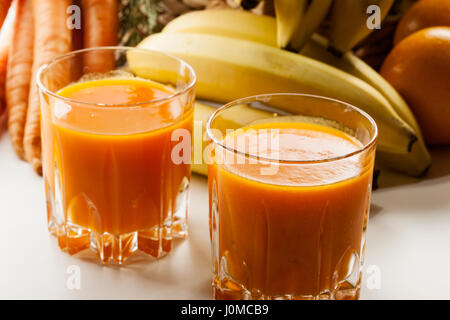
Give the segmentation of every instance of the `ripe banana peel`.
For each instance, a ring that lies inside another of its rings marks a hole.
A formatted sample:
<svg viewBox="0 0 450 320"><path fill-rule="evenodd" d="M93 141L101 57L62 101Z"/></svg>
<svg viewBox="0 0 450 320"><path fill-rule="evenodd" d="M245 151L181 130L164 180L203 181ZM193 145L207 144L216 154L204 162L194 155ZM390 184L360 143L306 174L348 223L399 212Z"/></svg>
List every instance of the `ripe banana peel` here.
<svg viewBox="0 0 450 320"><path fill-rule="evenodd" d="M370 5L378 5L380 22L385 18L393 4L395 0L336 0L332 7L330 32L329 36L330 42L330 47L336 51L342 53L346 53L372 32L374 29L369 28L367 23L370 16L367 11Z"/></svg>
<svg viewBox="0 0 450 320"><path fill-rule="evenodd" d="M266 16L257 15L243 11L227 10L203 10L185 14L173 20L164 28L162 32L182 32L206 34L220 35L234 38L253 41L276 47L276 22L274 18ZM399 116L416 130L418 130L418 126L414 116L411 111L402 98L397 92L381 75L352 53L348 52L340 58L330 53L327 49L329 43L327 39L315 33L301 50L300 54L323 62L348 73L368 83L385 96Z"/></svg>
<svg viewBox="0 0 450 320"><path fill-rule="evenodd" d="M138 47L164 52L180 57L193 67L198 77L196 90L198 98L220 102L227 102L248 96L266 93L295 92L328 96L358 106L373 116L377 121L379 129L378 148L386 152L403 154L409 152L417 138L412 129L403 121L399 118L386 99L375 89L363 81L340 70L315 60L293 53L253 42L212 35L183 33L160 33L147 37ZM131 67L138 62L129 60ZM162 77L166 76L159 69L158 74ZM153 77L157 81L161 79Z"/></svg>
<svg viewBox="0 0 450 320"><path fill-rule="evenodd" d="M299 51L315 31L321 24L325 18L332 4L332 0L314 0L310 1L300 0L275 0L274 4L276 16L277 34L277 45L281 48L287 48L292 51Z"/></svg>
<svg viewBox="0 0 450 320"><path fill-rule="evenodd" d="M329 40L316 34L315 33L302 49L301 54L328 64L344 71L368 83L380 92L388 101L399 116L415 130L419 140L413 146L411 152L404 154L392 154L380 151L377 160L381 160L393 169L410 175L417 176L421 175L431 165L431 157L425 145L420 129L414 116L407 104L394 88L377 72L351 52L348 52L341 57L334 56L327 49ZM206 11L197 11L180 16L167 25L163 32L187 32L222 35L239 39L249 40L276 47L276 20L271 17L257 15L242 11L230 10L208 10Z"/></svg>
<svg viewBox="0 0 450 320"><path fill-rule="evenodd" d="M202 175L208 175L208 169L205 160L205 155L203 154L209 142L206 135L206 123L211 114L216 110L216 108L196 101L194 108L194 131L193 135L194 141L194 161L192 165L192 171ZM383 177L384 168L396 169L396 171L406 173L411 176L420 176L426 172L431 162L427 165L424 165L424 161L419 160L422 159L416 155L416 157L401 158L408 156L404 155L396 155L377 151L377 163L378 171L381 171ZM223 123L224 127L229 128L239 127L241 125L251 122L250 118L254 116L259 118L259 114L251 115L255 112L263 112L248 108L245 112L241 112L239 118L235 117L239 123ZM413 148L412 154L415 152ZM234 121L233 119L228 122Z"/></svg>
<svg viewBox="0 0 450 320"><path fill-rule="evenodd" d="M287 47L295 31L299 29L305 11L307 6L307 0L274 0L274 7L276 16L277 28L277 43L280 48L284 48Z"/></svg>
<svg viewBox="0 0 450 320"><path fill-rule="evenodd" d="M318 35L313 35L312 40L304 48L300 53L315 58L325 63L332 65L357 77L367 82L384 95L396 112L416 133L418 140L412 147L411 152L404 154L395 154L384 152L381 149L377 154L377 161L381 162L388 167L397 171L413 176L421 176L426 173L431 164L431 156L425 144L421 130L411 110L405 101L400 95L381 75L352 53L348 52L340 58L332 54L327 49L328 40Z"/></svg>
<svg viewBox="0 0 450 320"><path fill-rule="evenodd" d="M209 140L206 134L206 123L211 114L216 110L216 108L197 101L194 106L194 153L192 171L204 175L208 175L208 169L205 161L207 156L205 153L206 147L209 143ZM216 122L216 128L226 131L226 129L236 129L244 126L250 123L253 123L259 119L264 118L271 114L267 111L259 110L251 108L247 105L243 104L244 105L236 105L221 118L219 123Z"/></svg>
<svg viewBox="0 0 450 320"><path fill-rule="evenodd" d="M216 109L210 106L199 102L195 102L194 109L194 116L193 147L193 162L191 166L191 171L204 175L208 175L208 169L204 159L203 152L206 148L208 141L207 137L205 136L206 128L206 123L209 117Z"/></svg>
<svg viewBox="0 0 450 320"><path fill-rule="evenodd" d="M302 18L299 25L292 35L290 43L288 47L291 51L298 52L303 47L313 34L319 27L322 23L326 16L332 4L332 0L312 0L308 6L303 17Z"/></svg>
<svg viewBox="0 0 450 320"><path fill-rule="evenodd" d="M175 32L200 33L208 34L212 34L253 41L275 47L277 46L276 25L275 18L263 15L259 15L240 10L218 9L213 10L205 10L193 11L182 15L174 19L165 26L162 33Z"/></svg>

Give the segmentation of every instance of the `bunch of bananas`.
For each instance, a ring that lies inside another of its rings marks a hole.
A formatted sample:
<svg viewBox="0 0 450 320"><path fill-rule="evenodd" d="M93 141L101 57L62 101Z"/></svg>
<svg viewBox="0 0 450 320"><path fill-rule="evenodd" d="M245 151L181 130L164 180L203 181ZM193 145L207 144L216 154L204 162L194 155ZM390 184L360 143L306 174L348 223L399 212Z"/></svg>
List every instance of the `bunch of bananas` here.
<svg viewBox="0 0 450 320"><path fill-rule="evenodd" d="M250 95L279 92L296 92L326 96L352 104L368 112L376 121L379 129L378 158L391 168L415 176L421 175L430 165L431 159L414 116L401 96L373 69L347 50L368 34L367 30L354 28L355 16L346 19L348 23L338 22L336 16L341 10L348 9L351 15L357 6L353 0L325 1L275 1L277 18L262 16L239 10L212 10L192 12L178 17L167 25L162 32L150 36L140 43L139 47L166 52L180 57L195 69L198 79L196 91L198 98L223 103ZM336 29L327 39L314 33L331 7ZM204 123L215 108L197 102L194 117ZM194 133L194 144L197 149L206 144L202 135ZM383 16L393 1L366 1L379 3ZM194 165L193 170L204 175L207 171L206 165ZM338 56L330 53L329 45L343 53ZM301 51L300 54L280 49L279 46ZM292 14L296 10L302 14Z"/></svg>

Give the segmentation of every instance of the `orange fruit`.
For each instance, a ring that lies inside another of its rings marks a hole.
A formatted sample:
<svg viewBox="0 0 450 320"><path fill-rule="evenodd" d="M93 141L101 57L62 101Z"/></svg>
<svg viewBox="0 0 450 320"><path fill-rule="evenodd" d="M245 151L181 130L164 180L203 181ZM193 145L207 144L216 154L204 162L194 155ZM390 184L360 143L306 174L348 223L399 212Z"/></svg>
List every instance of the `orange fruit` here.
<svg viewBox="0 0 450 320"><path fill-rule="evenodd" d="M450 144L450 27L433 27L416 32L406 38L395 47L385 60L381 70L381 75L389 81L404 98L411 108L417 119L423 131L426 142L430 144Z"/></svg>
<svg viewBox="0 0 450 320"><path fill-rule="evenodd" d="M450 0L421 0L412 6L401 19L397 27L394 39L394 45L395 45L410 34L422 29L435 26L450 26Z"/></svg>

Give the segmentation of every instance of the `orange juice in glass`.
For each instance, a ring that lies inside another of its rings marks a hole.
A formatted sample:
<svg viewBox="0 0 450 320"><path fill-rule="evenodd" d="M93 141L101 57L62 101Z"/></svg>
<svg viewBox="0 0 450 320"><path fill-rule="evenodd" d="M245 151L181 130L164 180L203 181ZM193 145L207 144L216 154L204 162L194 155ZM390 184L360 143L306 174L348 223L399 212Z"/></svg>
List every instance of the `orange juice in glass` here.
<svg viewBox="0 0 450 320"><path fill-rule="evenodd" d="M60 248L72 254L91 248L96 252L103 263L123 263L130 255L139 250L158 258L170 252L173 237L186 237L186 220L190 171L191 134L192 130L195 74L189 66L179 59L155 52L131 48L96 48L74 52L56 59L41 69L38 75L38 83L41 97L43 170L47 200L48 224L50 231L56 235ZM93 67L88 63L92 58L106 63Z"/></svg>
<svg viewBox="0 0 450 320"><path fill-rule="evenodd" d="M357 299L359 295L367 222L369 210L377 130L375 122L365 113L354 107L331 99L297 94L274 94L246 98L229 104L216 111L209 119L207 130L210 139L209 192L214 294L216 299Z"/></svg>

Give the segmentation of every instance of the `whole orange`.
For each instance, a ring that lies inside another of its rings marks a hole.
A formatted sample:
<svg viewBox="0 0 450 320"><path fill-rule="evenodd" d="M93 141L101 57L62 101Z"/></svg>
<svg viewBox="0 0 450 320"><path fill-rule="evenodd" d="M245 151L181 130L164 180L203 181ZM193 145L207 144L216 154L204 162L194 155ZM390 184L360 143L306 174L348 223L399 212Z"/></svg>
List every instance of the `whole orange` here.
<svg viewBox="0 0 450 320"><path fill-rule="evenodd" d="M421 0L414 4L405 14L400 21L397 27L394 39L394 45L395 45L410 34L422 29L435 26L450 26L450 0Z"/></svg>
<svg viewBox="0 0 450 320"><path fill-rule="evenodd" d="M381 70L382 76L395 87L408 103L416 117L422 129L427 143L432 144L450 144L450 27L433 27L416 32L406 38L395 47L385 60Z"/></svg>

